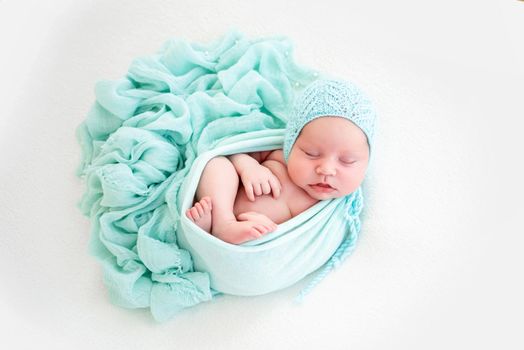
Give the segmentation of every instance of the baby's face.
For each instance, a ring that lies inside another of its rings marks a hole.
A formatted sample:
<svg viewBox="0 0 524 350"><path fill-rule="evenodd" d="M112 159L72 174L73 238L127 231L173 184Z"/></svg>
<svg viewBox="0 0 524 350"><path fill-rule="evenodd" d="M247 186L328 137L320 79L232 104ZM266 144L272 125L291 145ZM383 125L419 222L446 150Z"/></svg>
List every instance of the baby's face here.
<svg viewBox="0 0 524 350"><path fill-rule="evenodd" d="M294 183L306 191L311 197L320 200L342 197L355 191L359 186L364 178L369 159L369 149L366 136L361 129L347 119L336 117L321 117L310 122L304 127L292 148L287 163L289 176Z"/></svg>

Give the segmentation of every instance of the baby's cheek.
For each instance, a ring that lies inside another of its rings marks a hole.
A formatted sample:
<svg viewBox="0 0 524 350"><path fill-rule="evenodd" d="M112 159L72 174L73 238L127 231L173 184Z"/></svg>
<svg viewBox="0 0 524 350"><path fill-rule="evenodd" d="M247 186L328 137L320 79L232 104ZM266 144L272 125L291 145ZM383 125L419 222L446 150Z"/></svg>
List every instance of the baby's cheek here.
<svg viewBox="0 0 524 350"><path fill-rule="evenodd" d="M297 165L299 165L297 163L293 162L288 165L288 175L292 182L296 184L300 181L300 170Z"/></svg>
<svg viewBox="0 0 524 350"><path fill-rule="evenodd" d="M344 186L346 194L349 194L355 191L361 184L363 179L363 175L359 173L355 173L357 174L352 174L347 176L344 181L345 181L345 186Z"/></svg>

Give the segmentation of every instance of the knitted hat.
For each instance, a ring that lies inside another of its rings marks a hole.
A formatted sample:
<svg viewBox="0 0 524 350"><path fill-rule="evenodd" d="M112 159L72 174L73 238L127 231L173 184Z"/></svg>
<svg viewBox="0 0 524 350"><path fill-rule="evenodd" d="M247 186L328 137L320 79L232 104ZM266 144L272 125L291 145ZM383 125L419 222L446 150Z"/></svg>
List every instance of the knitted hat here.
<svg viewBox="0 0 524 350"><path fill-rule="evenodd" d="M295 102L287 124L283 150L285 159L287 161L293 145L304 126L311 121L320 117L327 116L343 117L351 121L361 129L366 134L371 156L371 151L373 140L374 128L376 115L370 101L363 93L360 89L353 84L345 81L328 79L319 79L307 86Z"/></svg>

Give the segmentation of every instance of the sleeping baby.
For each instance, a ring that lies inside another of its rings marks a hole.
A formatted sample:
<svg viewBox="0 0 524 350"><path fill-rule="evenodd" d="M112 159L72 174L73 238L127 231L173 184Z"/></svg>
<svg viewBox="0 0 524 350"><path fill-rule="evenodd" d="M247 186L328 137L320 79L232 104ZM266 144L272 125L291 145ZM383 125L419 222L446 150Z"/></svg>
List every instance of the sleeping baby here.
<svg viewBox="0 0 524 350"><path fill-rule="evenodd" d="M296 102L287 125L283 149L215 157L208 162L202 174L196 192L196 202L185 214L199 227L227 243L238 244L258 238L277 229L277 225L289 220L320 201L349 195L359 188L365 176L370 156L375 117L369 101L356 86L348 82L333 80L317 80L306 88Z"/></svg>

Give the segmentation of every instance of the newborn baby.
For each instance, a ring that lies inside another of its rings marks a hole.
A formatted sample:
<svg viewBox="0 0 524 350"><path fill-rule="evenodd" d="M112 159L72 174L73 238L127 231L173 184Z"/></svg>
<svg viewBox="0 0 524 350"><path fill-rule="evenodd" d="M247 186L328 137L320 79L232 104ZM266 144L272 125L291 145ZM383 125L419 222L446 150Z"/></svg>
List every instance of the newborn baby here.
<svg viewBox="0 0 524 350"><path fill-rule="evenodd" d="M370 139L373 131L374 115L367 107L368 102L354 85L342 81L320 80L308 86L298 100L288 123L284 145L284 149L216 157L210 160L203 171L196 193L196 202L186 213L187 217L204 230L228 243L240 244L276 230L277 225L297 215L322 200L345 196L357 190L365 176L370 154Z"/></svg>

